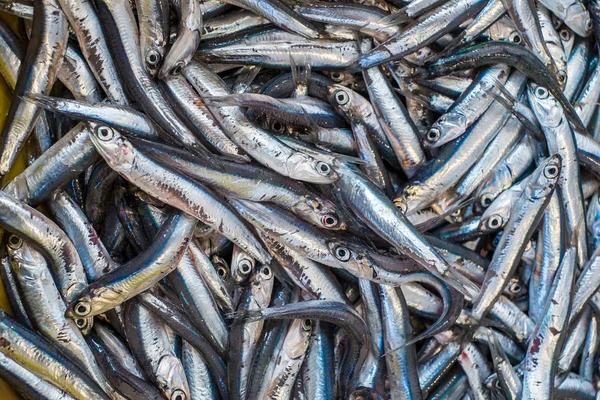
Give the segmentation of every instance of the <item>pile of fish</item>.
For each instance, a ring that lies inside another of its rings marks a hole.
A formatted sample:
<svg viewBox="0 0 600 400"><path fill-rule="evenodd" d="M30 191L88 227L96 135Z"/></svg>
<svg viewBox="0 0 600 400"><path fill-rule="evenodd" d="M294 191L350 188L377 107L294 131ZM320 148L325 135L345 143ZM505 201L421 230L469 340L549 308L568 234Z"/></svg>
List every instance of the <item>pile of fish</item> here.
<svg viewBox="0 0 600 400"><path fill-rule="evenodd" d="M24 399L80 400L445 399L597 399L600 381L600 0L339 0L0 0L0 73L11 101L0 138L0 276L11 310L0 311L0 376Z"/></svg>

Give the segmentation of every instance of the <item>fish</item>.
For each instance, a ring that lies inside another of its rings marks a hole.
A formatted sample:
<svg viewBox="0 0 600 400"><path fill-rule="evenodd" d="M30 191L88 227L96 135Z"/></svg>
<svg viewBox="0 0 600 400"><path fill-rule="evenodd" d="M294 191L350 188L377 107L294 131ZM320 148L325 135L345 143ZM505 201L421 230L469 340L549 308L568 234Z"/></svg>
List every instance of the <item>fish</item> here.
<svg viewBox="0 0 600 400"><path fill-rule="evenodd" d="M13 399L11 389L26 399L170 400L439 399L538 399L598 397L600 254L600 111L600 3L577 0L263 0L0 0L0 75L0 112L7 115L0 138L0 292L8 300L0 311L0 376L6 383L2 398Z"/></svg>

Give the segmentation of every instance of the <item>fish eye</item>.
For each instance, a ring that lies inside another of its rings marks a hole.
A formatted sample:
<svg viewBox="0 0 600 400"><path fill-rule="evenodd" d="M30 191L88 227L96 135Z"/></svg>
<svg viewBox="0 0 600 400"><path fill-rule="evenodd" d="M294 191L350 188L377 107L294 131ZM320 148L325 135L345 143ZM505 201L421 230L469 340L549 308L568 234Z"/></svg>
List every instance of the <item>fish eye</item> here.
<svg viewBox="0 0 600 400"><path fill-rule="evenodd" d="M535 92L537 97L541 99L547 98L549 94L546 88L542 87L538 87Z"/></svg>
<svg viewBox="0 0 600 400"><path fill-rule="evenodd" d="M331 172L331 168L327 163L320 161L318 163L317 161L316 169L318 173L324 176L328 176Z"/></svg>
<svg viewBox="0 0 600 400"><path fill-rule="evenodd" d="M148 52L146 56L146 62L148 66L153 68L157 67L160 62L161 58L161 56L158 51L153 49Z"/></svg>
<svg viewBox="0 0 600 400"><path fill-rule="evenodd" d="M348 94L344 91L343 90L339 90L334 93L334 97L336 101L339 105L344 105L348 103L350 99Z"/></svg>
<svg viewBox="0 0 600 400"><path fill-rule="evenodd" d="M330 74L330 78L335 82L339 82L343 81L345 76L344 73L338 72L334 72Z"/></svg>
<svg viewBox="0 0 600 400"><path fill-rule="evenodd" d="M503 223L503 218L500 216L496 214L493 214L488 220L488 226L492 229L497 229L501 227Z"/></svg>
<svg viewBox="0 0 600 400"><path fill-rule="evenodd" d="M217 273L220 278L225 278L227 275L227 270L225 268L221 267L220 266L217 270Z"/></svg>
<svg viewBox="0 0 600 400"><path fill-rule="evenodd" d="M585 29L586 31L590 31L592 29L593 25L593 24L592 20L588 18L585 23Z"/></svg>
<svg viewBox="0 0 600 400"><path fill-rule="evenodd" d="M512 283L514 284L509 285L509 291L512 293L518 293L522 290L522 286L517 282Z"/></svg>
<svg viewBox="0 0 600 400"><path fill-rule="evenodd" d="M557 74L557 78L558 82L562 84L566 82L567 78L567 75L565 71L558 71Z"/></svg>
<svg viewBox="0 0 600 400"><path fill-rule="evenodd" d="M244 275L246 275L250 273L252 269L252 263L251 261L247 259L244 259L239 262L240 270Z"/></svg>
<svg viewBox="0 0 600 400"><path fill-rule="evenodd" d="M396 206L396 207L402 214L406 213L407 209L407 208L406 204L402 201L396 201L394 202Z"/></svg>
<svg viewBox="0 0 600 400"><path fill-rule="evenodd" d="M113 129L107 126L106 126L101 125L96 128L96 134L99 139L103 141L109 141L114 137L114 133Z"/></svg>
<svg viewBox="0 0 600 400"><path fill-rule="evenodd" d="M87 325L87 320L83 318L78 318L74 320L76 325L79 329L84 329Z"/></svg>
<svg viewBox="0 0 600 400"><path fill-rule="evenodd" d="M83 301L81 301L76 304L74 308L74 312L79 316L87 316L91 311L91 306L89 302Z"/></svg>
<svg viewBox="0 0 600 400"><path fill-rule="evenodd" d="M522 41L522 39L519 33L517 32L512 32L510 35L510 39L513 43L518 44L520 44Z"/></svg>
<svg viewBox="0 0 600 400"><path fill-rule="evenodd" d="M285 130L285 126L278 121L274 121L271 126L272 130L276 133L281 133Z"/></svg>
<svg viewBox="0 0 600 400"><path fill-rule="evenodd" d="M347 247L339 246L335 248L334 253L335 257L339 260L344 262L350 260L350 255L351 257L350 251Z"/></svg>
<svg viewBox="0 0 600 400"><path fill-rule="evenodd" d="M570 31L566 29L561 29L559 33L560 36L563 41L567 42L570 40L571 36Z"/></svg>
<svg viewBox="0 0 600 400"><path fill-rule="evenodd" d="M543 172L545 177L549 179L554 179L559 173L559 168L553 165L550 165L545 167Z"/></svg>
<svg viewBox="0 0 600 400"><path fill-rule="evenodd" d="M339 222L337 218L333 215L329 214L322 216L321 221L322 225L327 228L331 228L337 226L338 222Z"/></svg>
<svg viewBox="0 0 600 400"><path fill-rule="evenodd" d="M171 400L186 400L187 396L185 392L183 390L179 389L175 389L170 396Z"/></svg>
<svg viewBox="0 0 600 400"><path fill-rule="evenodd" d="M272 276L272 272L270 268L265 266L261 269L261 273L260 274L263 279L270 279Z"/></svg>
<svg viewBox="0 0 600 400"><path fill-rule="evenodd" d="M15 235L11 235L8 240L8 245L11 249L15 250L19 249L22 245L23 243L22 239Z"/></svg>
<svg viewBox="0 0 600 400"><path fill-rule="evenodd" d="M302 329L305 331L310 331L312 328L312 321L309 319L304 319L302 323Z"/></svg>
<svg viewBox="0 0 600 400"><path fill-rule="evenodd" d="M180 62L176 64L171 71L171 75L177 75L182 71L184 64L183 66L183 62Z"/></svg>
<svg viewBox="0 0 600 400"><path fill-rule="evenodd" d="M487 208L493 201L493 199L491 195L487 193L484 193L481 197L480 203L482 207Z"/></svg>
<svg viewBox="0 0 600 400"><path fill-rule="evenodd" d="M440 139L441 135L441 133L438 129L434 128L428 131L426 137L429 142L436 142Z"/></svg>

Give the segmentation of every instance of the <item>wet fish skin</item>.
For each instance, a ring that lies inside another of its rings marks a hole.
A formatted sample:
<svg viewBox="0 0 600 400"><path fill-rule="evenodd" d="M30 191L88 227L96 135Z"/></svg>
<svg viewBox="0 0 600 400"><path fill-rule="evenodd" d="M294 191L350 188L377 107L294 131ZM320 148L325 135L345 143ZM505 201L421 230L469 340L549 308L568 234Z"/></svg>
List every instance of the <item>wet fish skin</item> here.
<svg viewBox="0 0 600 400"><path fill-rule="evenodd" d="M52 384L75 398L83 398L105 400L110 399L98 385L82 370L75 363L65 356L53 345L33 332L23 327L10 318L4 311L0 311L0 337L4 338L0 351L4 356L14 361L27 370L34 371Z"/></svg>
<svg viewBox="0 0 600 400"><path fill-rule="evenodd" d="M137 186L152 192L160 200L180 209L189 215L198 219L216 228L258 259L264 262L268 262L270 257L258 242L254 235L243 226L236 215L208 189L184 176L158 164L135 149L131 142L115 130L106 126L100 126L92 136L95 146L111 167L129 180L134 181ZM157 176L156 167L160 167L161 175L172 175L171 184L168 188L160 185L160 181L151 176ZM203 199L201 204L198 199ZM147 174L151 170L155 172Z"/></svg>
<svg viewBox="0 0 600 400"><path fill-rule="evenodd" d="M140 358L142 367L147 375L155 384L164 396L168 399L189 398L189 388L182 364L170 346L168 335L164 324L146 308L137 302L128 303L126 318L126 325L127 339L136 356Z"/></svg>
<svg viewBox="0 0 600 400"><path fill-rule="evenodd" d="M5 175L12 166L17 154L32 131L39 117L40 109L34 105L22 99L26 93L43 94L47 95L57 78L59 67L66 51L68 24L67 19L54 0L39 0L34 3L34 20L32 30L32 40L24 57L23 66L19 71L19 76L15 85L15 100L11 102L11 106L8 115L8 122L4 126L1 145L2 153L0 157L0 175Z"/></svg>
<svg viewBox="0 0 600 400"><path fill-rule="evenodd" d="M552 289L545 307L544 317L537 326L530 343L525 361L525 370L523 378L523 390L521 395L523 399L541 398L551 398L554 387L554 359L563 339L571 303L570 296L574 282L574 273L576 262L575 249L569 247L566 251L560 266L556 274Z"/></svg>

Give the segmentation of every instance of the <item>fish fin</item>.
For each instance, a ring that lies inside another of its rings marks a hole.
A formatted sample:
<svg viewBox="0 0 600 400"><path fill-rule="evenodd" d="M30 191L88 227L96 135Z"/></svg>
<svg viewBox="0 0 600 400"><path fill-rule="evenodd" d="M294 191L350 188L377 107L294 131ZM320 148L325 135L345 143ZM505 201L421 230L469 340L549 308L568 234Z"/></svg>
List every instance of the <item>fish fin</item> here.
<svg viewBox="0 0 600 400"><path fill-rule="evenodd" d="M220 96L204 96L203 99L207 106L243 106L235 94Z"/></svg>
<svg viewBox="0 0 600 400"><path fill-rule="evenodd" d="M396 348L386 352L381 356L385 356L391 353L402 349L421 340L435 335L451 327L455 322L463 309L464 297L461 293L451 287L441 280L428 273L422 272L413 273L413 277L406 280L408 281L423 283L436 290L440 296L444 304L442 314L427 330Z"/></svg>
<svg viewBox="0 0 600 400"><path fill-rule="evenodd" d="M304 107L301 107L305 118L309 125L305 130L305 133L299 135L300 139L316 145L316 143L318 140L318 132L320 127L312 116L306 111Z"/></svg>
<svg viewBox="0 0 600 400"><path fill-rule="evenodd" d="M571 125L574 130L579 133L583 135L588 137L592 137L592 136L585 126L583 124L581 120L571 105L571 109L574 111L565 112L565 114ZM573 114L577 116L576 119L573 115Z"/></svg>
<svg viewBox="0 0 600 400"><path fill-rule="evenodd" d="M234 87L233 92L238 93L243 93L248 92L248 89L259 73L262 67L255 65L245 66L241 68L241 71L236 80Z"/></svg>
<svg viewBox="0 0 600 400"><path fill-rule="evenodd" d="M357 157L350 156L331 152L332 156L334 157L337 162L350 164L361 165L365 164L367 162Z"/></svg>
<svg viewBox="0 0 600 400"><path fill-rule="evenodd" d="M465 199L457 199L457 201L449 206L443 213L422 224L414 226L421 232L426 232L442 220L446 218L455 212L461 209L470 205L473 200L473 196Z"/></svg>
<svg viewBox="0 0 600 400"><path fill-rule="evenodd" d="M543 141L545 141L545 136L537 124L522 113L514 105L519 102L506 88L503 84L494 79L494 87L498 89L502 94L497 93L493 89L490 93L496 101L512 113L534 137Z"/></svg>
<svg viewBox="0 0 600 400"><path fill-rule="evenodd" d="M308 90L310 85L312 66L311 68L310 58L311 57L307 56L306 62L300 65L296 64L294 57L290 53L290 65L292 76L295 86L295 91L296 95L304 96L308 95Z"/></svg>
<svg viewBox="0 0 600 400"><path fill-rule="evenodd" d="M316 132L312 129L308 128L305 131L298 134L299 139L306 142L313 144L319 148L322 148L316 143L318 140L318 136Z"/></svg>
<svg viewBox="0 0 600 400"><path fill-rule="evenodd" d="M431 106L425 95L418 93L414 91L410 91L404 90L400 88L393 88L397 93L407 98L415 101L421 104L426 108L431 111L435 111L435 108ZM423 91L434 92L430 90L420 87L419 90L424 89Z"/></svg>
<svg viewBox="0 0 600 400"><path fill-rule="evenodd" d="M57 99L52 97L39 94L33 93L28 92L21 96L17 96L21 99L35 104L43 108L48 111L57 112Z"/></svg>
<svg viewBox="0 0 600 400"><path fill-rule="evenodd" d="M516 112L515 109L514 104L510 101L508 100L500 94L493 91L491 91L490 94L493 98L505 108L513 113Z"/></svg>
<svg viewBox="0 0 600 400"><path fill-rule="evenodd" d="M394 26L402 24L411 20L408 16L406 11L406 7L403 8L384 17L378 22L386 27Z"/></svg>
<svg viewBox="0 0 600 400"><path fill-rule="evenodd" d="M412 63L405 59L394 60L394 62L402 66L407 72L403 74L398 74L396 71L396 75L406 81L410 81L414 79L419 78L427 79L427 74L426 70L422 66L418 64Z"/></svg>
<svg viewBox="0 0 600 400"><path fill-rule="evenodd" d="M312 116L308 113L304 107L305 106L301 106L302 111L307 123L308 123L309 127L308 129L314 132L319 131L320 127Z"/></svg>
<svg viewBox="0 0 600 400"><path fill-rule="evenodd" d="M454 50L466 43L464 40L465 34L464 30L459 34L443 49L438 53L433 55L427 59L425 63L428 64L433 63L439 59L448 55Z"/></svg>
<svg viewBox="0 0 600 400"><path fill-rule="evenodd" d="M492 77L491 80L493 84L493 85L492 89L496 89L501 92L503 96L507 98L511 103L515 103L519 100L507 89L503 83L496 79L497 78ZM495 90L492 90L491 93L495 93L497 94Z"/></svg>
<svg viewBox="0 0 600 400"><path fill-rule="evenodd" d="M539 139L544 140L544 135L540 128L533 122L528 118L517 110L514 103L506 99L501 95L492 91L490 93L496 101L512 113L523 125L527 131L529 131L535 137Z"/></svg>

